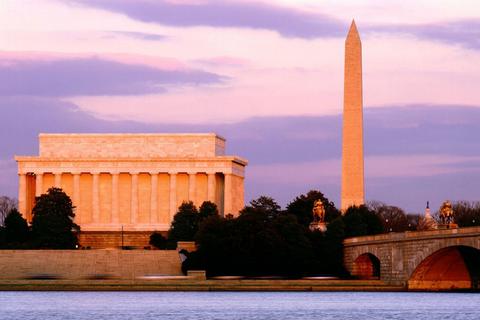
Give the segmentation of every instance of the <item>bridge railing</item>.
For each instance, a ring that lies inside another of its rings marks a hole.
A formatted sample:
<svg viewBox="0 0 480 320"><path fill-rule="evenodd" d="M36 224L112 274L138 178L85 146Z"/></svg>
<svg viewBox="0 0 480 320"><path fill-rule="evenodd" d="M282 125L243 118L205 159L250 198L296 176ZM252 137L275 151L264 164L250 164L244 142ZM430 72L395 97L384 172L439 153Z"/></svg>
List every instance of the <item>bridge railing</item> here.
<svg viewBox="0 0 480 320"><path fill-rule="evenodd" d="M443 229L423 231L410 231L395 233L395 232L376 235L356 237L348 238L343 241L344 245L347 246L371 243L384 242L389 242L410 241L417 239L433 238L460 237L464 236L467 237L472 236L476 236L480 235L480 227L470 227L450 229Z"/></svg>

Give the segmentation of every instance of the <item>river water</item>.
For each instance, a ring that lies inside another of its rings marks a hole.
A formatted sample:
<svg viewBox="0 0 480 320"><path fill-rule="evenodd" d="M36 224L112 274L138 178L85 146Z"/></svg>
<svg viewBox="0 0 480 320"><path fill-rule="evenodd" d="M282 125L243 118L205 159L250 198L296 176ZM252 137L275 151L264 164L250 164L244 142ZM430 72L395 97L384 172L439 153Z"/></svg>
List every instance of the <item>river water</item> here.
<svg viewBox="0 0 480 320"><path fill-rule="evenodd" d="M339 320L388 319L453 319L457 320L480 319L480 294L468 293L387 293L341 292L271 293L249 292L0 292L0 319L26 320L31 319L82 319L95 320L128 319L136 320L149 319L163 320L176 319L200 319L209 320L252 319L259 320L266 319L285 320L314 319L322 320L331 319Z"/></svg>

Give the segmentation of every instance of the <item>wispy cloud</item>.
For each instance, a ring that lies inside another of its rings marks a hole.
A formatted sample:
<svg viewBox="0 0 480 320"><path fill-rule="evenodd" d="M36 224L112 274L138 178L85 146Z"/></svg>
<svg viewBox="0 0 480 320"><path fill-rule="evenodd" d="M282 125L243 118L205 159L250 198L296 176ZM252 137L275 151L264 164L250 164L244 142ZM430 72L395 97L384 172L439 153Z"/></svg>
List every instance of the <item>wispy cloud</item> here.
<svg viewBox="0 0 480 320"><path fill-rule="evenodd" d="M192 62L198 64L207 66L212 67L243 67L249 64L251 62L245 59L227 56L216 56L218 57L213 57L193 60Z"/></svg>
<svg viewBox="0 0 480 320"><path fill-rule="evenodd" d="M167 39L167 36L159 34L149 33L144 32L124 31L109 31L103 33L108 37L114 37L119 36L132 38L140 40L153 41L162 41Z"/></svg>
<svg viewBox="0 0 480 320"><path fill-rule="evenodd" d="M367 32L380 32L406 34L412 35L420 39L441 42L449 44L460 45L464 47L477 50L480 49L480 19L464 19L466 20L448 21L425 24L403 24L371 26L363 29Z"/></svg>
<svg viewBox="0 0 480 320"><path fill-rule="evenodd" d="M278 6L260 2L240 1L174 1L160 0L156 1L142 0L71 0L73 3L90 6L127 15L133 19L151 23L156 23L164 25L189 27L198 26L225 27L239 28L262 29L276 31L281 35L287 37L311 38L324 37L336 37L345 33L345 24L339 20L324 14L308 12L293 8Z"/></svg>
<svg viewBox="0 0 480 320"><path fill-rule="evenodd" d="M6 96L19 95L56 97L67 96L129 95L139 95L153 93L161 93L166 91L168 86L197 85L223 82L226 78L216 74L199 70L187 69L159 69L144 65L127 64L95 57L89 58L73 58L43 61L23 59L0 64L0 96Z"/></svg>
<svg viewBox="0 0 480 320"><path fill-rule="evenodd" d="M71 2L83 5L95 7L113 12L124 14L133 19L146 22L172 26L186 27L201 26L243 28L272 30L285 37L312 38L335 37L344 37L347 29L346 22L332 16L316 11L304 11L298 8L287 7L261 2L239 1L216 1L212 0L196 1L176 1L160 0L156 1L142 0L71 0ZM362 33L398 33L409 34L422 39L460 45L474 49L480 49L480 19L466 19L454 21L441 21L437 23L421 24L399 24L369 25L365 24L361 28Z"/></svg>

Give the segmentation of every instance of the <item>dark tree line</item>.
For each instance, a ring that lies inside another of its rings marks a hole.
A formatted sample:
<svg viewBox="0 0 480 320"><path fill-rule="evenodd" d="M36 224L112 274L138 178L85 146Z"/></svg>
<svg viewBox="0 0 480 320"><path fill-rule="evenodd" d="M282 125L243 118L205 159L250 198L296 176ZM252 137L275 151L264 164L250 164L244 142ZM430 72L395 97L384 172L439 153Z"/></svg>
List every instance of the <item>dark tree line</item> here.
<svg viewBox="0 0 480 320"><path fill-rule="evenodd" d="M183 270L204 269L209 276L220 275L268 276L274 275L295 278L308 275L333 275L342 276L346 275L343 265L343 239L348 236L358 236L383 232L381 221L375 213L366 206L352 207L342 216L334 204L325 197L321 192L313 190L296 198L283 211L273 198L263 196L250 202L235 219L231 216L221 217L216 213L202 218L191 203L184 203L180 208L168 235L173 236L179 230L185 230L182 234L181 240L196 240L198 250L188 254L187 260L183 264ZM312 211L314 202L319 199L324 204L328 226L326 232L312 231L308 228L313 219ZM189 226L180 226L187 221L194 222Z"/></svg>
<svg viewBox="0 0 480 320"><path fill-rule="evenodd" d="M30 227L27 222L21 215L15 207L8 212L4 221L4 225L0 230L0 248L9 249L75 249L78 243L76 234L79 232L79 227L73 222L74 216L74 209L71 199L61 189L55 188L50 188L47 193L36 198L35 205L32 211L32 223Z"/></svg>

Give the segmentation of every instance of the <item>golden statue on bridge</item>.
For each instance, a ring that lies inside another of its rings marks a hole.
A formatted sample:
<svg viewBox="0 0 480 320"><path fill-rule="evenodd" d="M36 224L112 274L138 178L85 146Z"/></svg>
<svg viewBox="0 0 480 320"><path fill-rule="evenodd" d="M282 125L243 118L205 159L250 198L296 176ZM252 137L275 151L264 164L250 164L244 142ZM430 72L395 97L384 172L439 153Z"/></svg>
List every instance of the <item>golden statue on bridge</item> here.
<svg viewBox="0 0 480 320"><path fill-rule="evenodd" d="M447 227L448 228L454 228L458 226L454 223L454 211L451 202L447 199L446 202L445 200L440 208L440 217L442 225Z"/></svg>

